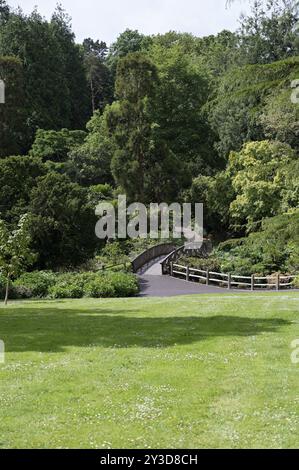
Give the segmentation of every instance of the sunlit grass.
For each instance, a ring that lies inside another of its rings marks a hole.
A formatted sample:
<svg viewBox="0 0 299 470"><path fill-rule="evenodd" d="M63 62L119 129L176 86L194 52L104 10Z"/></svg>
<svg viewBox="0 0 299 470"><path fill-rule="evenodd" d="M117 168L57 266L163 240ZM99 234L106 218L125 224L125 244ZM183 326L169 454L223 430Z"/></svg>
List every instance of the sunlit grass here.
<svg viewBox="0 0 299 470"><path fill-rule="evenodd" d="M165 299L91 300L48 302L16 302L0 310L0 337L6 344L6 363L0 366L0 448L58 448L62 447L99 448L178 448L299 447L299 407L298 388L299 366L291 363L291 342L299 336L299 293L194 296Z"/></svg>

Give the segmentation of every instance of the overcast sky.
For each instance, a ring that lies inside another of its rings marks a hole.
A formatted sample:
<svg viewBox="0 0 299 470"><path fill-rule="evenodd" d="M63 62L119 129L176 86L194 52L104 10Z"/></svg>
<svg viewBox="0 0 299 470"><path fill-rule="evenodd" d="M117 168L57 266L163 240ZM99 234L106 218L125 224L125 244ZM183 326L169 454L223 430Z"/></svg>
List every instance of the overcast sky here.
<svg viewBox="0 0 299 470"><path fill-rule="evenodd" d="M145 34L163 33L172 30L192 33L199 36L214 34L224 29L235 30L238 26L238 19L241 12L249 11L248 0L236 0L232 7L225 8L225 0L61 0L60 2L72 18L73 29L76 35L77 41L81 42L86 37L103 40L109 44L115 40L119 34L127 28L136 29ZM36 4L41 14L49 18L55 7L58 0L7 0L8 4L14 7L21 6L25 13L31 12Z"/></svg>

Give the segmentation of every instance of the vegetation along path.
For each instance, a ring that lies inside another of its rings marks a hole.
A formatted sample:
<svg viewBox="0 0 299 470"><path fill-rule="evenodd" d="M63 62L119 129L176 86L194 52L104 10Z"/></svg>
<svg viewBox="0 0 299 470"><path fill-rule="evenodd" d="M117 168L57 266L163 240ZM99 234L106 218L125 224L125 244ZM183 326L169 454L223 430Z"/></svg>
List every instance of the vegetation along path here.
<svg viewBox="0 0 299 470"><path fill-rule="evenodd" d="M161 257L151 262L153 263L139 272L140 286L140 295L143 297L166 297L182 295L199 294L220 293L224 294L225 290L215 286L206 286L199 283L188 282L184 280L179 279L168 276L162 276L162 272L161 263L165 257Z"/></svg>
<svg viewBox="0 0 299 470"><path fill-rule="evenodd" d="M150 263L143 267L138 271L140 288L140 296L145 297L167 297L183 295L200 294L221 294L230 293L231 291L224 287L220 287L215 285L207 285L197 282L192 282L162 274L162 266L161 264L165 258L165 256L160 257L152 260ZM234 292L243 293L248 292L248 289L243 289L239 288ZM260 289L260 293L263 293L263 289Z"/></svg>

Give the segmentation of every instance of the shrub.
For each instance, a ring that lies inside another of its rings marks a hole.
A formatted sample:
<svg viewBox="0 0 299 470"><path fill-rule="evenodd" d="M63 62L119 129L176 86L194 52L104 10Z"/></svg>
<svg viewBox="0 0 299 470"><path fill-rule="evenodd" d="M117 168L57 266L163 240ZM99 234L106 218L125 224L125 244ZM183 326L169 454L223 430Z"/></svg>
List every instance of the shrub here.
<svg viewBox="0 0 299 470"><path fill-rule="evenodd" d="M95 279L85 284L84 293L86 297L97 298L111 298L116 297L116 292L113 284L110 279L106 276L99 276L98 279Z"/></svg>
<svg viewBox="0 0 299 470"><path fill-rule="evenodd" d="M197 269L204 270L208 270L218 272L221 270L220 261L215 257L211 256L207 258L201 258L184 256L179 259L178 263L187 266Z"/></svg>
<svg viewBox="0 0 299 470"><path fill-rule="evenodd" d="M45 297L49 294L49 289L56 283L57 275L50 271L35 271L37 272L26 273L22 275L13 283L13 287L15 288L18 293L19 298L40 298Z"/></svg>
<svg viewBox="0 0 299 470"><path fill-rule="evenodd" d="M139 288L137 279L134 275L130 274L122 273L110 273L97 275L94 279L86 283L84 288L84 292L85 296L90 297L98 298L109 297L131 297L135 295L139 292Z"/></svg>
<svg viewBox="0 0 299 470"><path fill-rule="evenodd" d="M83 288L77 283L70 283L66 281L62 280L63 281L60 281L49 289L49 294L50 298L55 299L75 299L82 298L83 296Z"/></svg>
<svg viewBox="0 0 299 470"><path fill-rule="evenodd" d="M23 274L20 278L12 283L11 290L11 298L16 299L42 298L47 297L54 299L72 299L81 298L84 296L94 298L130 297L136 295L139 291L139 287L137 279L133 274L108 272L102 273L85 272L83 273L54 273L50 271L42 271ZM4 298L6 280L0 274L0 295Z"/></svg>
<svg viewBox="0 0 299 470"><path fill-rule="evenodd" d="M56 298L54 299L63 298L82 298L84 294L84 286L86 282L93 278L94 274L92 273L65 273L61 274L58 274L55 285L50 288L49 293L50 298Z"/></svg>
<svg viewBox="0 0 299 470"><path fill-rule="evenodd" d="M131 297L137 295L139 291L139 285L137 279L135 275L131 274L122 273L118 272L119 273L109 273L107 277L113 285L116 293L116 297Z"/></svg>
<svg viewBox="0 0 299 470"><path fill-rule="evenodd" d="M237 240L230 240L219 245L218 249L214 251L215 256L220 260L222 271L235 273L241 275L259 274L266 275L276 272L297 274L299 270L299 209L288 212L288 213L263 220L261 229L257 232L251 233L248 237Z"/></svg>

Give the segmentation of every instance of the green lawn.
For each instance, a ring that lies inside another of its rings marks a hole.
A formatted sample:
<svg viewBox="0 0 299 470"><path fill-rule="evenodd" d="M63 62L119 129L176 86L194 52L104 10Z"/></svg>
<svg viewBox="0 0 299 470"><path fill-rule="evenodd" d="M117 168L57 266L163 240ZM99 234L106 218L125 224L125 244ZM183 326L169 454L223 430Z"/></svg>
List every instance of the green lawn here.
<svg viewBox="0 0 299 470"><path fill-rule="evenodd" d="M14 302L6 309L0 308L0 337L6 344L6 363L0 366L0 448L6 448L211 448L266 447L291 448L299 446L299 365L292 365L290 358L292 341L299 337L299 294L294 292L266 294L246 294L195 296L164 299L138 299Z"/></svg>

